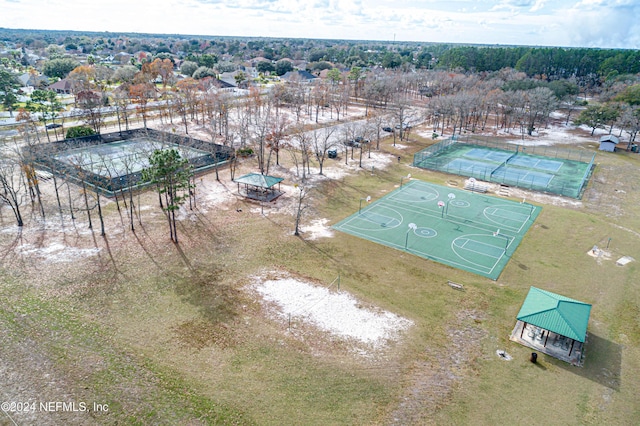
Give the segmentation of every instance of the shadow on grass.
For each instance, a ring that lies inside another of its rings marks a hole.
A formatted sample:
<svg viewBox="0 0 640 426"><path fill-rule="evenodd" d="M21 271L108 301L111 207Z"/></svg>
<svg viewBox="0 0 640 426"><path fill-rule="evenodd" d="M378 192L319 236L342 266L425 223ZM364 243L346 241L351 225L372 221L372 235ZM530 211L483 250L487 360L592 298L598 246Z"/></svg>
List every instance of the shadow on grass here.
<svg viewBox="0 0 640 426"><path fill-rule="evenodd" d="M589 332L585 346L585 353L583 363L583 367L576 367L560 361L557 365L571 372L614 390L619 391L621 378L622 348L623 346Z"/></svg>
<svg viewBox="0 0 640 426"><path fill-rule="evenodd" d="M226 284L222 283L225 271L214 266L208 266L196 264L190 266L190 276L182 280L175 290L178 295L184 300L199 309L204 319L213 324L226 323L233 321L238 314L240 306L246 302L241 291Z"/></svg>
<svg viewBox="0 0 640 426"><path fill-rule="evenodd" d="M248 303L243 293L239 290L222 283L222 279L225 273L223 270L196 264L191 267L190 276L179 283L175 290L182 300L194 306L199 310L202 317L185 321L173 328L176 338L183 344L196 349L201 349L214 344L222 348L234 346L240 341L234 330L233 323L237 318L242 306Z"/></svg>

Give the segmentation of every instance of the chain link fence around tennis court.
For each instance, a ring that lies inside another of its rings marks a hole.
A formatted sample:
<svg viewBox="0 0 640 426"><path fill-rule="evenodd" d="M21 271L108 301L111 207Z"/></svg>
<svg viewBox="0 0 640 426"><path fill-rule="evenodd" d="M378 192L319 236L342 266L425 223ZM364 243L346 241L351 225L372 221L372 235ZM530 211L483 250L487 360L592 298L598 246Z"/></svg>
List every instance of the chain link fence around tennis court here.
<svg viewBox="0 0 640 426"><path fill-rule="evenodd" d="M192 138L150 129L137 129L127 131L69 139L62 141L23 147L23 156L36 166L77 184L83 183L106 196L111 197L127 188L136 188L142 185L142 168L148 166L148 158L152 153L152 149L177 148L182 156L186 157L196 173L204 171L228 162L235 155L232 148ZM127 149L123 147L115 153L107 147L130 140L133 145ZM137 148L135 144L142 141L152 141Z"/></svg>
<svg viewBox="0 0 640 426"><path fill-rule="evenodd" d="M549 146L526 146L509 143L487 137L460 137L456 136L439 142L422 150L414 155L413 165L421 168L474 178L489 182L566 196L577 199L581 198L592 173L596 153ZM477 152L486 151L489 155L478 157Z"/></svg>

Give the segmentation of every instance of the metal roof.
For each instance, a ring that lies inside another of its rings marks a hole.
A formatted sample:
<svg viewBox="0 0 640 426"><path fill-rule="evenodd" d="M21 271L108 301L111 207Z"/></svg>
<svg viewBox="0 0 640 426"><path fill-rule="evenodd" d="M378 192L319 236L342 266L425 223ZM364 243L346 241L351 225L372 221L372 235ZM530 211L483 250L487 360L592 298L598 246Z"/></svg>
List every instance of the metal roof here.
<svg viewBox="0 0 640 426"><path fill-rule="evenodd" d="M578 301L547 291L539 289L532 286L518 314L517 319L581 342L585 341L588 322L592 305Z"/></svg>
<svg viewBox="0 0 640 426"><path fill-rule="evenodd" d="M284 180L285 179L272 176L264 175L256 173L250 173L233 180L236 181L235 182L258 187L265 188L270 188Z"/></svg>
<svg viewBox="0 0 640 426"><path fill-rule="evenodd" d="M615 136L610 134L608 135L604 135L599 138L600 143L605 142L610 142L616 144L618 144L620 139Z"/></svg>

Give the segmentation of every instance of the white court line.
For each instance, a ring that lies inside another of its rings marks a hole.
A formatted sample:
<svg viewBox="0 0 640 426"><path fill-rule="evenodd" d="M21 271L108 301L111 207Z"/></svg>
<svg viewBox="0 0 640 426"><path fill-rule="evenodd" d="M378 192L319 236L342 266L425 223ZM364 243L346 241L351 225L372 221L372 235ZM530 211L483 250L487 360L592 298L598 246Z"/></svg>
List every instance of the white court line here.
<svg viewBox="0 0 640 426"><path fill-rule="evenodd" d="M504 252L500 257L496 258L496 262L491 266L485 266L471 261L461 256L452 248L451 251L460 261L450 258L441 257L429 252L409 247L406 251L403 245L396 244L386 239L378 238L359 231L359 228L344 227L343 231L357 237L374 242L389 247L397 249L401 251L419 255L420 257L438 262L445 265L456 267L465 270L478 273L482 275L491 275L504 256ZM485 256L486 254L471 250L468 250ZM451 244L452 246L455 240L452 240ZM341 226L336 229L341 230Z"/></svg>

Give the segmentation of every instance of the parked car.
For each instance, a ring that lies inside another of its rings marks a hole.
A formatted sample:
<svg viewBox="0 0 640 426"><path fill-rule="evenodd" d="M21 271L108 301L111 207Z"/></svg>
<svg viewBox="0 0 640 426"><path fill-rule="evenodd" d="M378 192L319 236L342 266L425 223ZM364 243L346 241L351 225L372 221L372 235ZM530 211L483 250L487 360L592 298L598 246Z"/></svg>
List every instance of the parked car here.
<svg viewBox="0 0 640 426"><path fill-rule="evenodd" d="M328 157L328 158L333 159L337 158L337 150L335 149L331 149L327 151Z"/></svg>
<svg viewBox="0 0 640 426"><path fill-rule="evenodd" d="M53 129L62 127L62 125L60 124L55 123L51 123L46 125L46 129Z"/></svg>
<svg viewBox="0 0 640 426"><path fill-rule="evenodd" d="M393 129L391 127L387 126L383 127L382 126L382 130L386 132L393 132Z"/></svg>
<svg viewBox="0 0 640 426"><path fill-rule="evenodd" d="M411 125L407 123L403 123L402 126L403 131L404 130L408 130L412 128L412 126ZM399 124L395 126L396 129L400 129L401 127Z"/></svg>

